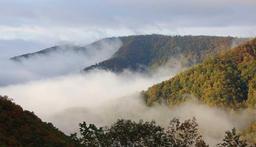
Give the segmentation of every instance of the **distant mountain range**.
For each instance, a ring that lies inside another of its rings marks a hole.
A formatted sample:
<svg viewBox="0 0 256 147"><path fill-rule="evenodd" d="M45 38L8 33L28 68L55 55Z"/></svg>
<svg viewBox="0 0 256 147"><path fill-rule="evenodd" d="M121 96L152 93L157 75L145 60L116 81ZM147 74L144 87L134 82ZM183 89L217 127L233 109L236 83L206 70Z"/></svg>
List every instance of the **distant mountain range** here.
<svg viewBox="0 0 256 147"><path fill-rule="evenodd" d="M153 35L137 35L139 36L116 37L103 39L95 42L86 46L56 46L49 48L33 53L26 54L18 56L11 58L12 60L19 61L25 60L30 58L34 56L41 55L46 56L52 53L65 50L78 52L80 54L85 54L91 46L100 46L102 42L107 42L119 39L122 43L121 47L109 58L93 65L84 68L84 71L95 69L95 68L108 70L116 72L121 72L126 69L134 71L145 71L154 69L158 67L167 63L171 60L176 60L180 62L185 66L190 66L200 62L207 57L214 55L219 52L227 49L244 41L245 39L230 37L203 36L175 36Z"/></svg>

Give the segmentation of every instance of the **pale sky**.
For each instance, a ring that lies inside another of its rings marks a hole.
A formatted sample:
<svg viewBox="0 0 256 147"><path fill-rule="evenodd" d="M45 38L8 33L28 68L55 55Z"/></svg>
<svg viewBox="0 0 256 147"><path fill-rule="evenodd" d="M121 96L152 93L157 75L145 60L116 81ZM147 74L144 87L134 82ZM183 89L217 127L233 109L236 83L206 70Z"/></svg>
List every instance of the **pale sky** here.
<svg viewBox="0 0 256 147"><path fill-rule="evenodd" d="M185 35L213 35L230 36L251 37L256 36L256 0L0 0L0 53L8 49L19 51L23 50L26 51L38 50L56 44L67 43L86 44L101 38L107 37L128 35L145 34Z"/></svg>

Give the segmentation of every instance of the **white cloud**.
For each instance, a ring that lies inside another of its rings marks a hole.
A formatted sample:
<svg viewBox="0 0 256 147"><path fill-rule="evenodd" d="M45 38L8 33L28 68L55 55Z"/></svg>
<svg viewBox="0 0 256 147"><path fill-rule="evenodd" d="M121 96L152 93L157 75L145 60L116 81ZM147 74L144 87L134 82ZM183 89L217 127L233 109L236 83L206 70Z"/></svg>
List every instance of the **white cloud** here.
<svg viewBox="0 0 256 147"><path fill-rule="evenodd" d="M154 24L152 25L146 25L140 29L140 27L136 28L132 27L118 26L116 28L96 27L98 26L90 27L77 27L73 28L67 27L55 27L33 26L14 27L6 26L0 26L0 40L17 40L22 38L24 40L31 43L45 44L44 46L48 45L68 43L75 44L84 45L93 41L107 37L132 35L151 34L178 35L209 35L226 36L249 37L256 37L256 26L235 26L211 27L176 27L172 25L166 24ZM40 46L35 46L34 50L41 49Z"/></svg>
<svg viewBox="0 0 256 147"><path fill-rule="evenodd" d="M83 51L76 51L73 47L68 45L64 46L59 46L59 50L51 52L45 55L38 54L27 59L27 58L22 59L19 63L5 58L0 60L0 65L1 69L6 69L0 71L0 86L8 85L13 84L35 80L45 79L53 77L75 73L79 73L86 67L98 63L111 57L120 47L123 43L118 39L114 39L110 40L103 40L99 41L96 45L90 45L86 46Z"/></svg>
<svg viewBox="0 0 256 147"><path fill-rule="evenodd" d="M141 0L137 1L115 0L109 0L103 1L99 0L91 1L87 1L77 0L75 3L67 0L57 0L53 2L48 0L33 1L29 0L20 1L16 0L10 1L4 0L0 0L1 17L0 24L0 39L21 39L45 42L50 44L58 42L67 41L77 43L90 42L104 37L137 34L141 34L160 33L176 35L191 34L231 35L240 36L255 36L255 31L256 20L254 16L256 12L255 8L256 4L254 0L207 0L193 0L189 1L181 0ZM252 30L252 33L247 32Z"/></svg>
<svg viewBox="0 0 256 147"><path fill-rule="evenodd" d="M85 121L88 123L93 123L100 126L110 125L115 121L120 118L136 120L144 119L149 121L153 119L163 126L167 126L169 121L174 117L177 117L183 120L195 117L198 121L200 130L208 143L214 145L222 139L226 130L230 130L234 127L241 129L247 127L250 122L254 120L255 111L246 110L239 112L230 112L216 108L212 108L194 101L188 102L170 109L162 105L157 105L153 107L147 107L139 94L140 91L145 89L149 86L162 80L170 78L174 73L169 69L169 74L163 73L159 75L148 76L141 74L137 74L129 72L118 74L106 71L97 70L83 75L73 75L19 85L0 88L0 92L3 94L7 94L13 98L15 102L19 104L26 109L34 111L36 115L42 118L46 121L50 121L57 127L68 134L78 131L78 123ZM215 124L210 126L209 124Z"/></svg>

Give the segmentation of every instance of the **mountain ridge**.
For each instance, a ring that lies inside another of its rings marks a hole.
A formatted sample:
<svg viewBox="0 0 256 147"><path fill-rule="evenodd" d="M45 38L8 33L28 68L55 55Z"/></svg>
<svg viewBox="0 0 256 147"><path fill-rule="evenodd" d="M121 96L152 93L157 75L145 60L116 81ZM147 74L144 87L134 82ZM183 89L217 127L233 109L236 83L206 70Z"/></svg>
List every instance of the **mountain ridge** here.
<svg viewBox="0 0 256 147"><path fill-rule="evenodd" d="M46 56L52 53L59 52L67 51L71 51L83 54L84 53L88 52L93 46L95 49L99 49L100 47L104 42L113 41L117 39L116 37L109 37L111 38L106 38L99 40L96 41L84 46L80 45L73 45L69 44L59 45L54 46L44 49L42 49L38 51L30 53L27 53L20 55L15 56L10 58L10 60L17 61L21 61L25 59L28 59L32 57L42 55Z"/></svg>
<svg viewBox="0 0 256 147"><path fill-rule="evenodd" d="M210 56L215 54L220 51L234 45L234 41L241 42L244 40L242 39L231 37L204 36L175 36L153 35L140 35L138 36L130 36L121 38L123 45L110 59L106 60L94 65L88 67L83 70L87 71L96 68L100 68L116 72L121 72L126 69L129 69L135 71L143 71L153 69L160 66L165 64L171 59L179 57L184 57L182 61L185 66L190 66L199 62L206 56Z"/></svg>
<svg viewBox="0 0 256 147"><path fill-rule="evenodd" d="M93 43L86 46L74 46L74 50L82 52L86 52L86 48L89 46L97 45L99 42L112 40L119 39L122 43L121 47L109 58L95 64L85 67L83 71L88 71L96 68L101 69L109 70L115 72L121 72L127 69L134 71L146 71L154 69L158 67L167 63L171 59L180 60L184 66L190 66L200 62L207 56L211 56L222 50L243 42L246 38L227 37L211 36L188 36L171 36L163 35L154 34L150 35L140 35L124 36L107 38L99 40ZM52 52L60 50L61 47L55 45L54 47L43 50L36 52L13 57L10 59L17 61L35 56L36 55L47 55L46 53ZM178 59L182 57L182 60Z"/></svg>

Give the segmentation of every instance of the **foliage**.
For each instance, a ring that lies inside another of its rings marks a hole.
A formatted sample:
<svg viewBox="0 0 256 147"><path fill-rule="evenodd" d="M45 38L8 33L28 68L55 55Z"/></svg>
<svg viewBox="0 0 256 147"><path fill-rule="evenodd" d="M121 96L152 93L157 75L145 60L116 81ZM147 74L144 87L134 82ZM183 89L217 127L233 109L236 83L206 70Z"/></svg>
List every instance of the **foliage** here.
<svg viewBox="0 0 256 147"><path fill-rule="evenodd" d="M168 137L170 141L170 145L172 146L179 147L186 147L191 146L204 147L208 146L203 140L201 135L199 134L198 125L195 120L195 118L191 120L187 120L182 123L181 123L179 119L175 119L171 120L169 127L168 127L166 132Z"/></svg>
<svg viewBox="0 0 256 147"><path fill-rule="evenodd" d="M81 143L81 146L88 146L95 147L99 146L114 147L152 147L156 146L161 147L192 147L190 146L199 147L210 147L205 142L200 134L199 128L195 118L186 120L183 122L176 118L175 118L170 121L169 126L165 129L157 125L154 121L148 122L144 122L142 121L136 122L129 120L117 120L112 126L104 128L97 128L94 124L87 125L84 121L80 126L80 138L77 134L73 134L73 138L77 141ZM216 147L253 147L253 144L249 143L241 137L241 134L237 134L236 128L231 130L232 131L227 131L225 136L221 142Z"/></svg>
<svg viewBox="0 0 256 147"><path fill-rule="evenodd" d="M9 146L24 146L28 147L32 146L43 147L56 147L71 146L69 147L75 146L75 143L67 136L54 127L51 123L47 123L43 122L35 115L31 112L23 110L21 107L11 102L11 101L8 97L4 97L0 96L0 146Z"/></svg>
<svg viewBox="0 0 256 147"><path fill-rule="evenodd" d="M103 146L108 146L109 144L108 138L105 137L107 137L102 127L98 128L93 124L91 124L87 125L86 122L84 122L79 124L80 128L80 138L77 137L77 133L73 134L71 134L71 138L75 141L73 142L78 142L81 144L79 145L86 146L94 147Z"/></svg>
<svg viewBox="0 0 256 147"><path fill-rule="evenodd" d="M256 39L253 40L212 58L207 59L201 64L195 66L191 68L186 71L179 74L171 79L158 84L151 87L146 91L142 92L147 104L152 105L156 102L164 102L171 106L183 102L189 98L188 94L196 97L203 102L211 106L215 106L230 107L236 109L238 109L246 106L250 107L254 107L256 102L255 91L256 57Z"/></svg>
<svg viewBox="0 0 256 147"><path fill-rule="evenodd" d="M155 124L155 122L145 122L141 121L138 123L135 122L130 120L117 120L117 122L113 124L110 128L104 128L106 129L96 127L92 124L88 125L85 123L80 124L80 132L81 138L75 137L82 145L89 146L144 146L151 146L164 145L166 137L163 128Z"/></svg>
<svg viewBox="0 0 256 147"><path fill-rule="evenodd" d="M80 142L83 146L113 146L142 147L162 146L177 147L188 147L192 145L199 147L207 147L206 143L202 139L201 135L199 133L198 126L195 119L191 120L187 120L182 123L177 119L173 119L170 124L167 130L157 125L154 121L148 122L139 121L138 123L130 120L126 120L120 119L110 127L105 129L97 128L93 125L86 125L85 123L80 124L80 133L81 137L79 139L76 134L73 134L75 140ZM93 132L90 128L93 126Z"/></svg>
<svg viewBox="0 0 256 147"><path fill-rule="evenodd" d="M251 108L256 108L256 76L254 76L254 77L249 83L249 89L248 96L247 105Z"/></svg>
<svg viewBox="0 0 256 147"><path fill-rule="evenodd" d="M216 146L221 147L247 147L248 145L246 141L245 140L241 140L241 136L236 133L236 129L232 129L232 131L227 131L222 143L220 143Z"/></svg>
<svg viewBox="0 0 256 147"><path fill-rule="evenodd" d="M157 125L154 121L148 122L139 121L137 124L136 122L129 120L119 120L114 124L112 125L108 131L108 135L112 138L113 138L113 143L117 145L127 146L125 145L132 146L132 145L139 146L155 146L159 145L160 146L164 146L167 141L165 133L163 128Z"/></svg>

